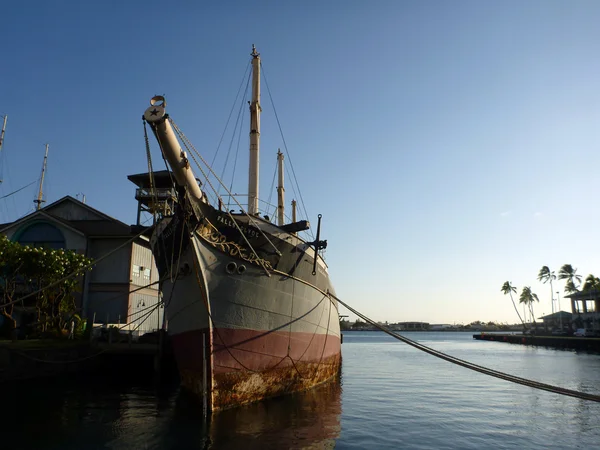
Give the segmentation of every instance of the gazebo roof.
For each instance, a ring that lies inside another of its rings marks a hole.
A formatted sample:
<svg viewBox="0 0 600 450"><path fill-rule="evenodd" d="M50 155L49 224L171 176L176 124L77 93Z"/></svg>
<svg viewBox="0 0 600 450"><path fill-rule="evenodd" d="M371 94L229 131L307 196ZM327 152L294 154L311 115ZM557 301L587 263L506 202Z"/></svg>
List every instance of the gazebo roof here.
<svg viewBox="0 0 600 450"><path fill-rule="evenodd" d="M600 300L600 291L596 290L592 290L588 291L580 291L569 294L564 296L564 298L568 298L576 300Z"/></svg>

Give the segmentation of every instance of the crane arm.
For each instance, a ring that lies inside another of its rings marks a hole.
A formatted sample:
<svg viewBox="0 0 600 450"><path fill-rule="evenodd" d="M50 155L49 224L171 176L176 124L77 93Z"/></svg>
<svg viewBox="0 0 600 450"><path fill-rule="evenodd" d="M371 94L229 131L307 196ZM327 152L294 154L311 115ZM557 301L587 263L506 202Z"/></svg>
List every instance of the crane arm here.
<svg viewBox="0 0 600 450"><path fill-rule="evenodd" d="M163 96L154 96L150 102L151 106L147 108L144 114L144 119L151 127L157 139L164 157L170 165L178 185L185 188L190 197L202 202L202 192L197 182L188 160L186 153L181 148L174 131L168 119L168 116L165 110L167 104Z"/></svg>

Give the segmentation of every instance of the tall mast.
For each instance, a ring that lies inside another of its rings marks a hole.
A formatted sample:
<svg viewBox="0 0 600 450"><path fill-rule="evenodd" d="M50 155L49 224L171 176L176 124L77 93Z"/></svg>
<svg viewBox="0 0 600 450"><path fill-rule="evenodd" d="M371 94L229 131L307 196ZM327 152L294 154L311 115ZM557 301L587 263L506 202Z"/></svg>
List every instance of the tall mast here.
<svg viewBox="0 0 600 450"><path fill-rule="evenodd" d="M2 129L0 133L0 154L1 154L3 142L4 140L5 131L7 119L7 115L6 114L3 118L3 124ZM0 184L1 184L3 180L0 177ZM0 170L0 175L1 177L2 173Z"/></svg>
<svg viewBox="0 0 600 450"><path fill-rule="evenodd" d="M260 55L253 44L251 56L253 57L252 62L252 71L253 75L252 88L252 99L250 105L250 148L249 171L248 194L248 214L253 215L258 214L259 172L259 151L260 129L260 114L261 110L260 103Z"/></svg>
<svg viewBox="0 0 600 450"><path fill-rule="evenodd" d="M277 189L278 197L278 225L280 226L284 225L284 156L279 149L277 154L278 166L278 185Z"/></svg>
<svg viewBox="0 0 600 450"><path fill-rule="evenodd" d="M40 210L41 208L41 204L44 202L43 197L43 185L45 174L47 164L48 150L49 146L50 145L46 144L45 149L45 153L40 181L39 188L38 196L36 200L33 202L37 204L36 210Z"/></svg>

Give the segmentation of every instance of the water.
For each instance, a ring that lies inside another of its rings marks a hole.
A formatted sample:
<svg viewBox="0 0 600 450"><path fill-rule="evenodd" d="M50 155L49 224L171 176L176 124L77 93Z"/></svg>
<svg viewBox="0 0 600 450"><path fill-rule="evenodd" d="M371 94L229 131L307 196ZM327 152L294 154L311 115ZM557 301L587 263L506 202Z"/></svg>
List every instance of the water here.
<svg viewBox="0 0 600 450"><path fill-rule="evenodd" d="M143 382L136 376L51 379L2 387L0 398L1 448L20 449L269 449L305 448L374 449L472 449L491 448L562 449L597 448L600 437L600 404L532 389L470 371L416 350L380 332L346 332L344 336L341 384L329 384L310 391L220 413L209 424L202 419L197 403L174 386L158 389L150 382ZM410 338L457 357L504 372L567 388L600 394L600 355L472 340L472 333L406 333Z"/></svg>

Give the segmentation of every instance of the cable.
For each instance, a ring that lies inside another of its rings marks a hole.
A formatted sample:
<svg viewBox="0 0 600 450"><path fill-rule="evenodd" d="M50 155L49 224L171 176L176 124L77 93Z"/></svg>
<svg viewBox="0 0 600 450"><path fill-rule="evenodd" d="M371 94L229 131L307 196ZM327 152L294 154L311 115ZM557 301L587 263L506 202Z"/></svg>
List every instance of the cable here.
<svg viewBox="0 0 600 450"><path fill-rule="evenodd" d="M30 186L38 182L38 180L34 180L34 181L12 192L1 197L0 198L0 199L4 199L13 195Z"/></svg>
<svg viewBox="0 0 600 450"><path fill-rule="evenodd" d="M275 106L272 97L267 79L266 73L261 62L261 68L267 89L268 94L272 104L274 113L282 139L286 153L288 159L290 164L291 170L295 184L298 188L298 197L301 203L306 218L308 221L309 217L305 205L296 176L294 169L289 151L285 139ZM312 230L308 233L312 238ZM292 182L292 187L295 193L294 185Z"/></svg>
<svg viewBox="0 0 600 450"><path fill-rule="evenodd" d="M356 315L385 333L411 346L441 359L466 368L475 371L507 381L558 394L596 402L600 402L600 396L583 392L568 389L539 382L519 377L509 374L491 369L457 358L431 348L403 336L392 331L381 325L354 309L334 295L330 293L330 296L343 306Z"/></svg>

